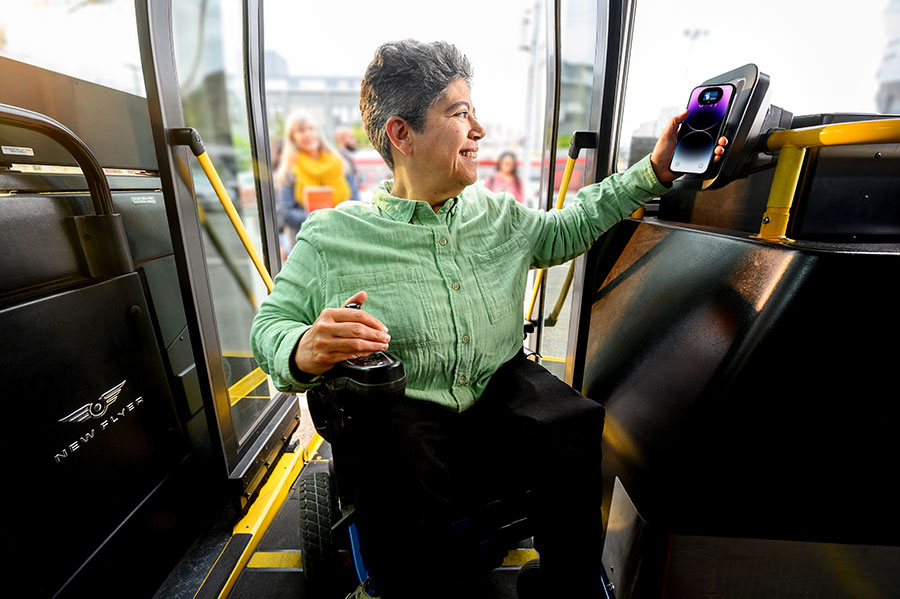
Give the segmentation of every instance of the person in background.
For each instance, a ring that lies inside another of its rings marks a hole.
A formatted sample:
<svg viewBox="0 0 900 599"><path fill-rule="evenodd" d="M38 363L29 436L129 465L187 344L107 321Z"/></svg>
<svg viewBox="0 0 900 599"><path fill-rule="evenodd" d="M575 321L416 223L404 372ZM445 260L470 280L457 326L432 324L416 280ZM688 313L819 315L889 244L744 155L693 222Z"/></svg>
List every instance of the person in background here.
<svg viewBox="0 0 900 599"><path fill-rule="evenodd" d="M356 137L351 129L344 127L340 127L335 130L334 136L335 144L339 153L343 159L347 181L351 191L351 200L359 201L359 184L357 168L355 164L353 155L357 148L357 142Z"/></svg>
<svg viewBox="0 0 900 599"><path fill-rule="evenodd" d="M512 194L517 202L524 203L524 188L521 180L517 174L517 162L516 155L510 151L504 151L498 159L497 168L496 172L490 175L485 181L485 186L489 189L496 192L508 192Z"/></svg>
<svg viewBox="0 0 900 599"><path fill-rule="evenodd" d="M278 213L290 239L293 240L308 216L309 209L304 196L304 189L310 187L330 187L334 206L350 198L351 191L344 174L344 164L339 154L327 145L316 124L306 112L298 111L290 115L286 124L280 164L275 175L275 187Z"/></svg>

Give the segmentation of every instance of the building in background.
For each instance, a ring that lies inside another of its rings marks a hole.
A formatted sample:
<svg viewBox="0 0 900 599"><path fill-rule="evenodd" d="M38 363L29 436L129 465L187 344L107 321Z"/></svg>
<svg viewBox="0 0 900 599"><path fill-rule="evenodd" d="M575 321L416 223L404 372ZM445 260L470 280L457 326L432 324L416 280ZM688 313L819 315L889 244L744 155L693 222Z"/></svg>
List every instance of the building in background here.
<svg viewBox="0 0 900 599"><path fill-rule="evenodd" d="M266 81L266 102L271 135L281 133L277 123L283 123L292 110L302 107L312 116L327 139L331 140L335 129L341 126L350 127L361 122L359 107L359 95L362 76L306 76L289 74L286 60L276 52L268 51L265 53Z"/></svg>

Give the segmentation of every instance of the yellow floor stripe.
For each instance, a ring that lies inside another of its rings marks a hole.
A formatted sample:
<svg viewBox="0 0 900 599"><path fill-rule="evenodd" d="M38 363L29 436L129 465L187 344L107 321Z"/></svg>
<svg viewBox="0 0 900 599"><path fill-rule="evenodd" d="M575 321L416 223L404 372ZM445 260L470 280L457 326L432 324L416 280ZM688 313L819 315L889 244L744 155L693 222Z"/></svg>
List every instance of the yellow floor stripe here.
<svg viewBox="0 0 900 599"><path fill-rule="evenodd" d="M232 407L267 379L267 375L258 367L244 377L229 388L229 396Z"/></svg>
<svg viewBox="0 0 900 599"><path fill-rule="evenodd" d="M509 550L507 556L503 561L502 566L505 567L521 566L530 561L539 557L537 551L529 549L517 549L515 550Z"/></svg>
<svg viewBox="0 0 900 599"><path fill-rule="evenodd" d="M246 568L259 568L298 569L302 568L302 560L301 553L297 551L266 552L258 551L253 554Z"/></svg>
<svg viewBox="0 0 900 599"><path fill-rule="evenodd" d="M543 356L540 358L544 361L556 362L563 363L565 362L565 358L550 356Z"/></svg>
<svg viewBox="0 0 900 599"><path fill-rule="evenodd" d="M247 534L251 536L219 594L219 598L226 599L234 587L241 572L249 562L259 543L278 511L285 501L292 485L299 475L304 465L303 456L300 452L284 453L272 469L270 478L260 490L257 498L250 506L245 516L234 525L233 534Z"/></svg>

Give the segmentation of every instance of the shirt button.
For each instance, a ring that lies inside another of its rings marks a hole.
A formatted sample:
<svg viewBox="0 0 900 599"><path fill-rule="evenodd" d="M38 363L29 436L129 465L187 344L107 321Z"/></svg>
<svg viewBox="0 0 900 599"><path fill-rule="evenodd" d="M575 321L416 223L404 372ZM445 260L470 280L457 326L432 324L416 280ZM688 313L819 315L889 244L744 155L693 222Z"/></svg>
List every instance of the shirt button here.
<svg viewBox="0 0 900 599"><path fill-rule="evenodd" d="M465 343L469 343L470 339L469 336L465 335L462 338L462 342Z"/></svg>
<svg viewBox="0 0 900 599"><path fill-rule="evenodd" d="M442 245L442 246L447 244L447 239L443 237L442 236L439 240L439 244Z"/></svg>
<svg viewBox="0 0 900 599"><path fill-rule="evenodd" d="M458 378L459 383L466 383L467 380L465 376L463 375Z"/></svg>
<svg viewBox="0 0 900 599"><path fill-rule="evenodd" d="M453 290L459 290L460 288L460 284L455 282L451 286Z"/></svg>

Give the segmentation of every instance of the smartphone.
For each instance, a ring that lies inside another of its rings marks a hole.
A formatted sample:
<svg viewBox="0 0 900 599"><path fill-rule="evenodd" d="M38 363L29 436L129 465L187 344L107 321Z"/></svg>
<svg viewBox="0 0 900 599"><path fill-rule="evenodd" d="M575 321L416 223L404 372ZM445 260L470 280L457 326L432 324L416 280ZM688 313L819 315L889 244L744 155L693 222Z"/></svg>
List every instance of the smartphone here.
<svg viewBox="0 0 900 599"><path fill-rule="evenodd" d="M724 129L735 92L733 84L719 84L695 87L692 92L688 104L688 116L680 126L676 148L670 166L671 170L675 172L698 174L706 173L713 161L714 153L717 142Z"/></svg>

